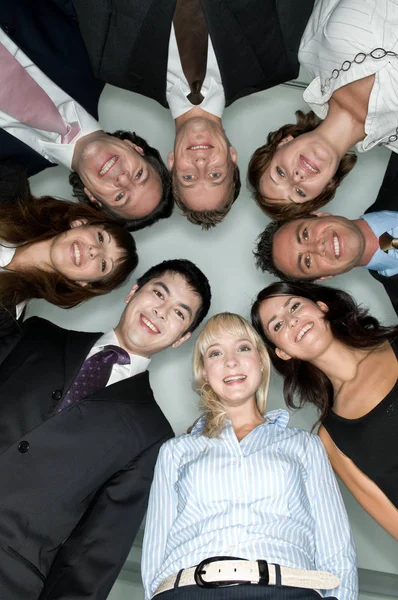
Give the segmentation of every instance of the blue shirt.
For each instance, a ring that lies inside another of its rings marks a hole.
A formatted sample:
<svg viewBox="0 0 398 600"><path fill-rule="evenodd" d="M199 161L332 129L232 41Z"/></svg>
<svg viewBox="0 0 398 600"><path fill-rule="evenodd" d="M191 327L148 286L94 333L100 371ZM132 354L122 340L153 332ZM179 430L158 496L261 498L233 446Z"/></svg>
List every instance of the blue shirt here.
<svg viewBox="0 0 398 600"><path fill-rule="evenodd" d="M211 556L226 555L254 560L259 558L293 568L327 570L340 578L341 586L323 595L334 595L340 600L354 600L358 599L356 557L348 517L326 453L319 438L300 429L287 427L289 416L286 410L276 410L268 413L265 422L257 427L239 442L228 420L220 437L210 439L202 434L204 418L199 421L191 433L168 441L162 446L156 466L149 502L143 548L142 573L146 598L150 598L158 586L165 578L181 569L190 567Z"/></svg>
<svg viewBox="0 0 398 600"><path fill-rule="evenodd" d="M380 211L365 214L360 217L367 222L373 233L378 239L383 233L387 232L393 237L398 238L398 211ZM398 274L398 251L394 249L389 250L387 253L378 248L372 257L370 261L364 268L374 270L387 277Z"/></svg>

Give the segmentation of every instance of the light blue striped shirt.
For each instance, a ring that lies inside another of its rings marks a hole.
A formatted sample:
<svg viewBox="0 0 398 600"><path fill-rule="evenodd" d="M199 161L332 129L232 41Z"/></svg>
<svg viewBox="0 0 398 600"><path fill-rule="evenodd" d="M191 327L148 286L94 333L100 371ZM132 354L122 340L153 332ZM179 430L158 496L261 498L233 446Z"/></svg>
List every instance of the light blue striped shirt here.
<svg viewBox="0 0 398 600"><path fill-rule="evenodd" d="M326 570L338 576L342 582L339 587L325 595L334 595L340 600L354 600L358 599L356 556L346 511L326 453L318 437L300 429L287 427L289 416L286 410L276 410L267 414L265 422L257 427L239 442L229 421L220 438L210 439L202 435L204 419L200 420L191 433L168 441L161 447L150 495L143 549L142 572L146 598L150 598L160 583L168 576L198 563L207 557L222 555L240 557L252 560L260 558L294 568Z"/></svg>

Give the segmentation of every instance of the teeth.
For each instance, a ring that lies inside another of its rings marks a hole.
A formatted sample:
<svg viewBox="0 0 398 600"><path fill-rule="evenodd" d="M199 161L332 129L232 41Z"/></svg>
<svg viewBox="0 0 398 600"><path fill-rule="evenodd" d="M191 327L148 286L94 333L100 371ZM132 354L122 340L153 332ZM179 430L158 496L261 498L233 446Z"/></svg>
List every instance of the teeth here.
<svg viewBox="0 0 398 600"><path fill-rule="evenodd" d="M307 331L308 331L313 327L313 323L310 323L305 326L304 326L297 336L296 339L297 342L299 342Z"/></svg>
<svg viewBox="0 0 398 600"><path fill-rule="evenodd" d="M117 161L117 157L113 157L107 161L101 169L99 173L101 177L102 176L105 175L115 163Z"/></svg>
<svg viewBox="0 0 398 600"><path fill-rule="evenodd" d="M333 237L334 247L334 251L336 258L339 258L340 256L340 246L338 238L334 233Z"/></svg>
<svg viewBox="0 0 398 600"><path fill-rule="evenodd" d="M150 328L150 329L156 333L159 333L159 330L147 319L143 316L142 315L142 319L145 325Z"/></svg>
<svg viewBox="0 0 398 600"><path fill-rule="evenodd" d="M208 149L212 147L208 145L196 145L198 146L192 146L188 148L191 150L204 149Z"/></svg>
<svg viewBox="0 0 398 600"><path fill-rule="evenodd" d="M313 168L303 157L302 159L306 166L309 171L315 174L320 172L319 171L319 170L315 168Z"/></svg>
<svg viewBox="0 0 398 600"><path fill-rule="evenodd" d="M75 260L77 266L80 266L81 255L80 254L79 248L77 243L75 242L73 245L73 249Z"/></svg>
<svg viewBox="0 0 398 600"><path fill-rule="evenodd" d="M232 381L243 380L247 377L243 375L236 375L238 376L233 376L225 378L224 381L226 383L228 383Z"/></svg>

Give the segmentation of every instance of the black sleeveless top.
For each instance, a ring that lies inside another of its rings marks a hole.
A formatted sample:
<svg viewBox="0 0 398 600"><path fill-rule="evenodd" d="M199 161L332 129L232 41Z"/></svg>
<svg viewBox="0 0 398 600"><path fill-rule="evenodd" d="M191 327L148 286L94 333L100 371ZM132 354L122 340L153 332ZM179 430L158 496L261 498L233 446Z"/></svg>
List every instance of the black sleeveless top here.
<svg viewBox="0 0 398 600"><path fill-rule="evenodd" d="M338 415L330 409L323 424L335 444L346 456L350 458L361 471L374 481L394 505L398 508L398 380L386 397L367 414L357 419L347 419ZM398 361L398 339L390 344Z"/></svg>

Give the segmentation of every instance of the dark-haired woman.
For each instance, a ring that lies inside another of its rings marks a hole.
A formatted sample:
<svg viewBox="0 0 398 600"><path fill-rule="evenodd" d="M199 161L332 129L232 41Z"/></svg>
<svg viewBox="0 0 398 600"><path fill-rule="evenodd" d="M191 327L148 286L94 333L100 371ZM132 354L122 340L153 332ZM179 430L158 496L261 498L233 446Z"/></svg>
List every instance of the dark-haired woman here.
<svg viewBox="0 0 398 600"><path fill-rule="evenodd" d="M301 115L297 126L287 125L269 135L267 144L255 152L249 166L249 180L264 211L276 218L289 218L318 209L332 198L341 180L356 162L346 154L354 144L359 152L365 152L378 145L383 145L398 153L398 4L393 0L317 0L301 41L299 60L313 78L303 97L317 116L312 113L306 116L307 124L303 125L303 119Z"/></svg>
<svg viewBox="0 0 398 600"><path fill-rule="evenodd" d="M12 194L13 187L12 178L18 171L11 172L3 167L0 171L0 308L18 317L27 301L32 298L42 298L63 308L70 308L95 296L107 293L124 282L126 278L137 265L138 261L134 239L118 222L99 214L94 207L55 199L50 197L36 198L31 195L26 179L14 187L17 196Z"/></svg>
<svg viewBox="0 0 398 600"><path fill-rule="evenodd" d="M398 327L384 327L364 309L358 306L350 295L340 290L308 283L275 282L260 292L252 308L252 319L254 326L267 345L273 365L284 378L284 394L288 406L296 408L310 402L318 408L321 425L319 434L335 470L358 501L391 535L398 538Z"/></svg>

